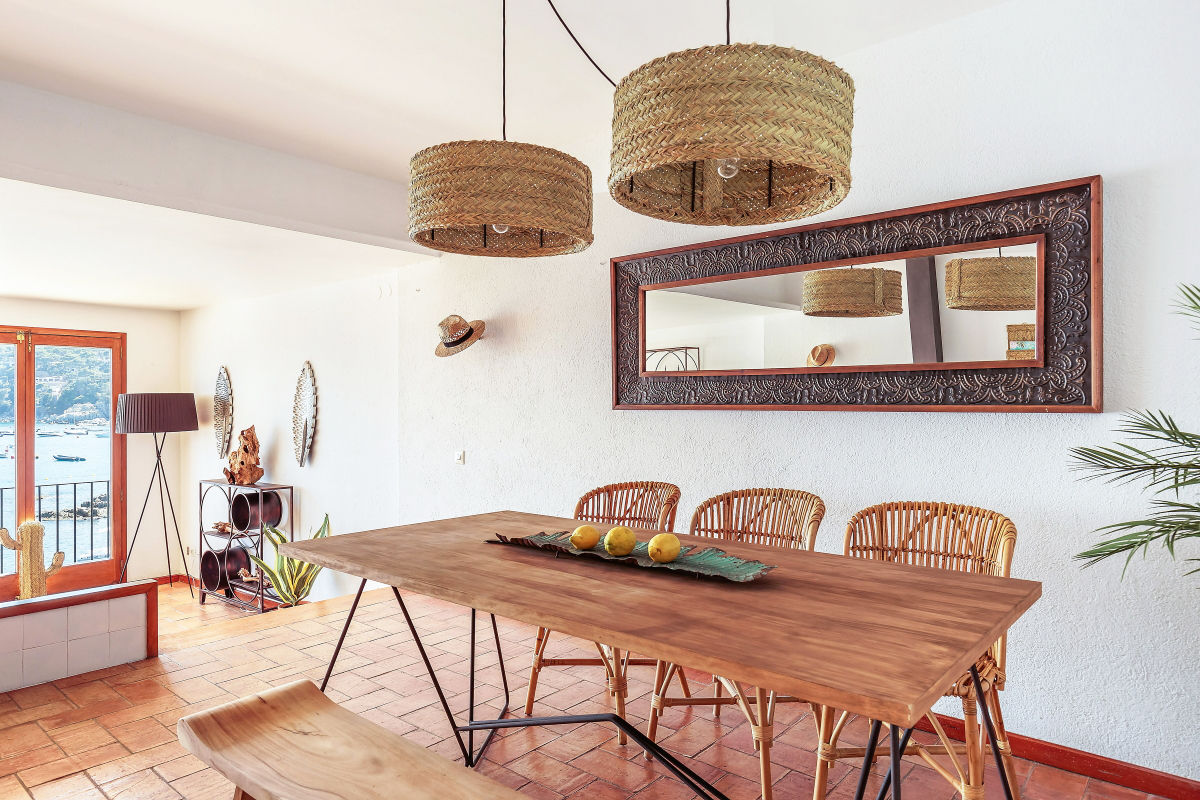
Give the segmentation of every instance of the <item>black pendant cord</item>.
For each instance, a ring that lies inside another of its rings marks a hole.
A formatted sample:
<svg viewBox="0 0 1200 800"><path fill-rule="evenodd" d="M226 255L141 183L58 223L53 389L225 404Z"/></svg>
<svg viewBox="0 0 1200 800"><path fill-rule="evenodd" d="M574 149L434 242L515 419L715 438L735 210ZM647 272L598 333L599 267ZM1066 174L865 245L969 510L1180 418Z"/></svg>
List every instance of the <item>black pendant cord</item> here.
<svg viewBox="0 0 1200 800"><path fill-rule="evenodd" d="M507 121L507 103L506 80L507 76L506 47L506 34L507 30L506 19L506 0L502 0L502 140L507 141L506 129Z"/></svg>
<svg viewBox="0 0 1200 800"><path fill-rule="evenodd" d="M583 46L563 18L555 6L553 0L547 0L550 7L564 29L581 52L598 72L615 88L617 84L612 79L597 63ZM731 0L726 0L725 28L726 32L726 44L731 45Z"/></svg>
<svg viewBox="0 0 1200 800"><path fill-rule="evenodd" d="M598 72L615 88L616 84L602 68L597 63L586 50L575 35L571 30L555 6L552 0L546 0L564 29L579 49Z"/></svg>

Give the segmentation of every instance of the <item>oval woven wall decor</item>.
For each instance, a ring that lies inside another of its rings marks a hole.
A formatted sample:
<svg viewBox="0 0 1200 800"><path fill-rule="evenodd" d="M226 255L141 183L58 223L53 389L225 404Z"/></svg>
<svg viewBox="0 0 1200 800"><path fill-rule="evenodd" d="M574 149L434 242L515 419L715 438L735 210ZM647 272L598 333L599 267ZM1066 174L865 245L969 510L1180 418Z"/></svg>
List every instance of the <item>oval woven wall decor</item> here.
<svg viewBox="0 0 1200 800"><path fill-rule="evenodd" d="M224 458L228 455L231 439L233 420L233 398L230 379L226 366L221 366L216 381L213 399L213 426L218 457Z"/></svg>
<svg viewBox="0 0 1200 800"><path fill-rule="evenodd" d="M903 312L902 277L900 271L877 268L865 269L836 269L818 270L804 273L802 310L805 315L819 317L847 317L862 318L898 315Z"/></svg>
<svg viewBox="0 0 1200 800"><path fill-rule="evenodd" d="M615 89L609 192L618 203L635 212L664 220L701 225L753 225L794 220L823 212L839 204L849 191L854 85L849 75L829 61L804 51L772 45L734 44L705 47L673 53L647 63L627 75ZM738 159L732 171L728 159Z"/></svg>
<svg viewBox="0 0 1200 800"><path fill-rule="evenodd" d="M409 236L419 244L433 249L460 254L505 257L538 257L580 252L592 244L592 194L591 171L585 164L560 151L532 144L504 141L456 141L430 147L415 154L410 161Z"/></svg>
<svg viewBox="0 0 1200 800"><path fill-rule="evenodd" d="M305 361L297 381L294 398L292 423L294 452L298 465L303 466L309 459L314 437L317 420L317 390L314 373L310 361Z"/></svg>

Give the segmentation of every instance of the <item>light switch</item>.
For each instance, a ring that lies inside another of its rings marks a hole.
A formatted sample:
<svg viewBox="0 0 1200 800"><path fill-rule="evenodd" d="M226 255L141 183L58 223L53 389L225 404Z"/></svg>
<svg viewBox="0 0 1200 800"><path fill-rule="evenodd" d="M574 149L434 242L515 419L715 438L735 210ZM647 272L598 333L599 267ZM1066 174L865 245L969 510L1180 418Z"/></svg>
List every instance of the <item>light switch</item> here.
<svg viewBox="0 0 1200 800"><path fill-rule="evenodd" d="M466 454L464 450L460 450L455 452L455 463L459 465L465 465L466 458Z"/></svg>

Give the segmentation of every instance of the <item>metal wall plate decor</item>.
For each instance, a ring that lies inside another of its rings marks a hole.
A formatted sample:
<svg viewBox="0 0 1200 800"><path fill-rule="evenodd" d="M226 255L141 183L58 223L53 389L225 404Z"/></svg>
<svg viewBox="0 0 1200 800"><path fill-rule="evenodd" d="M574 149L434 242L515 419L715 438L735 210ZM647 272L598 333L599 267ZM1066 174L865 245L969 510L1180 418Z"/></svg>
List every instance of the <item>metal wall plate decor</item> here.
<svg viewBox="0 0 1200 800"><path fill-rule="evenodd" d="M317 421L317 390L314 373L310 362L306 361L298 378L294 397L292 425L294 452L298 465L303 466L309 459Z"/></svg>
<svg viewBox="0 0 1200 800"><path fill-rule="evenodd" d="M213 399L213 426L218 457L224 458L228 455L231 439L233 420L233 398L230 379L226 366L221 366L216 381Z"/></svg>
<svg viewBox="0 0 1200 800"><path fill-rule="evenodd" d="M618 409L756 409L1099 412L1102 408L1101 251L1101 178L1096 176L1012 191L611 259L613 334L613 406ZM643 313L647 286L826 263L862 264L892 254L920 252L926 255L954 252L972 244L1022 238L1040 240L1044 274L1039 298L1044 356L1034 363L1006 362L983 369L965 361L963 367L856 369L851 366L691 374L643 372Z"/></svg>

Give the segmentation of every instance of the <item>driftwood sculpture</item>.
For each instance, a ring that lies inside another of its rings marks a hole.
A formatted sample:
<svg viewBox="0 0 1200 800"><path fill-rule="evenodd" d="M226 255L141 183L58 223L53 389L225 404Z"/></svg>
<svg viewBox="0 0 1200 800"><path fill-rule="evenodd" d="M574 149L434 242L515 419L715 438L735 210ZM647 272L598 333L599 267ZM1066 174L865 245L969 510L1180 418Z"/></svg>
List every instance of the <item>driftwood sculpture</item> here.
<svg viewBox="0 0 1200 800"><path fill-rule="evenodd" d="M229 454L229 466L223 470L228 483L248 486L256 483L264 476L264 471L260 465L260 444L255 431L255 427L251 426L239 433L238 447Z"/></svg>
<svg viewBox="0 0 1200 800"><path fill-rule="evenodd" d="M48 569L44 564L43 542L45 529L40 523L31 521L20 524L15 541L10 535L8 529L0 528L0 542L5 547L19 552L18 565L19 600L29 599L47 594L47 578L62 567L65 559L65 552L56 552Z"/></svg>

